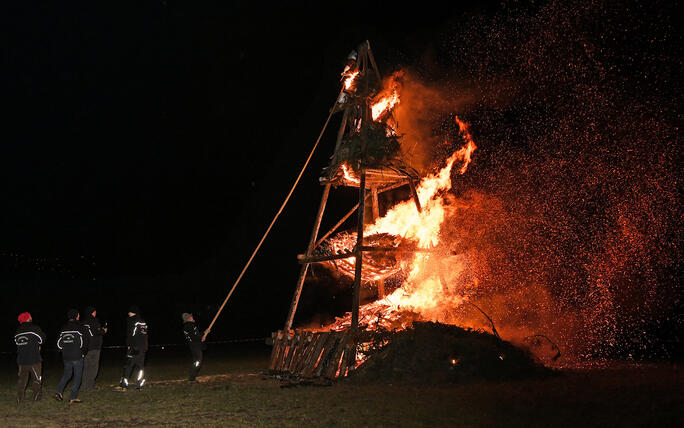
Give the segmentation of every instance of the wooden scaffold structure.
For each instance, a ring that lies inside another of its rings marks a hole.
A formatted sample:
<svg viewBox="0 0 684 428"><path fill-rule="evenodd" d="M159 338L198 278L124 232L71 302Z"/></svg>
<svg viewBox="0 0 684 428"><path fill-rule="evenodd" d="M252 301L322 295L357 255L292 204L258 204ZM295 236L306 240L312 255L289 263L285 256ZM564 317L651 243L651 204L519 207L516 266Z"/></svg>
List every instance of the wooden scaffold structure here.
<svg viewBox="0 0 684 428"><path fill-rule="evenodd" d="M343 88L331 114L341 112L342 116L330 165L324 169L320 182L323 186L323 192L306 251L298 256L301 268L284 328L272 334L273 349L269 366L270 371L308 378L318 377L332 379L344 376L355 367L357 347L363 333L359 331L359 303L365 252L395 253L401 250L395 247L388 247L364 245L365 202L370 198L373 221L379 216L378 194L408 185L417 210L422 210L415 188L416 172L391 157L392 150L398 150L397 136L388 131L387 126L383 121L372 117L371 103L382 90L382 79L367 40L349 55L347 65L343 73ZM353 292L350 329L346 331L334 331L316 332L291 329L310 264L350 258L355 256ZM319 231L332 186L355 187L359 192L359 201L331 229L319 237ZM315 250L356 212L357 213L356 244L351 250L338 254L315 255ZM384 297L384 283L382 279L377 281L379 299Z"/></svg>

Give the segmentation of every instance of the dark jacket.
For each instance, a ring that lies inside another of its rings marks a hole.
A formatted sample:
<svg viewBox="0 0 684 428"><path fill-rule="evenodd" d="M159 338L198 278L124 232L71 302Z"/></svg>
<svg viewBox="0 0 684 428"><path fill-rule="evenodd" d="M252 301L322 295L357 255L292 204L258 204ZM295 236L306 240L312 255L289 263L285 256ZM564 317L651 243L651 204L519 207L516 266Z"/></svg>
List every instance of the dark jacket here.
<svg viewBox="0 0 684 428"><path fill-rule="evenodd" d="M190 347L202 347L202 334L197 327L195 322L188 321L183 324L183 332L186 340Z"/></svg>
<svg viewBox="0 0 684 428"><path fill-rule="evenodd" d="M40 352L40 346L46 341L46 336L40 327L30 322L23 322L17 329L14 340L17 346L17 363L20 365L31 365L40 363L42 360Z"/></svg>
<svg viewBox="0 0 684 428"><path fill-rule="evenodd" d="M61 351L63 356L64 361L76 361L82 358L88 349L88 344L89 334L86 328L77 320L69 320L60 330L57 346Z"/></svg>
<svg viewBox="0 0 684 428"><path fill-rule="evenodd" d="M139 314L127 318L127 337L126 344L133 350L140 352L146 352L148 349L148 328L146 323Z"/></svg>
<svg viewBox="0 0 684 428"><path fill-rule="evenodd" d="M100 350L102 347L104 333L105 335L104 329L97 318L91 315L84 321L83 326L87 329L89 338L88 345L88 350Z"/></svg>

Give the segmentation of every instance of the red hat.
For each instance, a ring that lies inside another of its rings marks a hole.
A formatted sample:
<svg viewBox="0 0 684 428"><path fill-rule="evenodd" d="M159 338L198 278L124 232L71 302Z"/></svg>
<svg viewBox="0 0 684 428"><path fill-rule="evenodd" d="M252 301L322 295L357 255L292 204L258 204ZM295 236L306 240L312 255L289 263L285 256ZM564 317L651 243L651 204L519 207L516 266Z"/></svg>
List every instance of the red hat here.
<svg viewBox="0 0 684 428"><path fill-rule="evenodd" d="M18 317L18 321L21 323L23 323L29 321L31 318L31 314L28 312L23 312L25 313L21 313Z"/></svg>

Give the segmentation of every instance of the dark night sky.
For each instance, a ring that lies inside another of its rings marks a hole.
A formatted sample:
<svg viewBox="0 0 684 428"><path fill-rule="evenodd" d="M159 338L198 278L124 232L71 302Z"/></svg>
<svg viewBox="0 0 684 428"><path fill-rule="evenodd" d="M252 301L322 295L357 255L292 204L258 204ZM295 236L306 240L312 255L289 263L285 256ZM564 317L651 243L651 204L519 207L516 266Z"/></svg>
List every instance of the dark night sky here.
<svg viewBox="0 0 684 428"><path fill-rule="evenodd" d="M257 5L252 2L218 2L204 5L170 1L111 7L88 4L35 6L8 4L2 10L2 122L1 189L4 199L0 223L3 278L8 305L7 324L17 311L32 310L37 321L56 327L67 307L94 302L106 318L120 318L128 304L138 302L149 315L167 311L175 316L190 304L207 322L281 202L322 125L338 90L338 75L348 52L364 39L371 39L381 67L420 55L431 42L433 28L483 10L479 7L431 6L409 11L375 2L367 3L359 17L342 12L341 4L326 8L315 2ZM281 326L298 269L294 256L305 247L319 194L317 176L331 150L329 132L300 187L230 305L236 322L256 325L258 333ZM256 329L219 331L218 336L250 335ZM264 307L256 321L248 321L253 312ZM159 317L174 330L173 318ZM343 202L331 212L347 209Z"/></svg>
<svg viewBox="0 0 684 428"><path fill-rule="evenodd" d="M265 5L249 2L182 2L168 1L109 6L91 3L30 6L20 2L5 3L0 11L1 41L2 147L0 151L0 192L3 196L0 224L0 280L3 286L5 338L14 330L16 314L28 309L47 330L55 330L68 307L95 304L111 325L120 326L128 304L140 304L151 325L152 340L180 341L178 315L191 309L206 326L283 199L320 130L339 88L338 76L348 51L369 38L381 71L388 72L406 64L416 64L430 54L439 57L447 36L473 17L506 13L500 2L358 3L355 11L345 12L343 3L281 2ZM294 256L305 248L320 193L317 178L331 151L334 132L328 132L294 196L215 329L215 338L261 336L282 326L299 267ZM350 205L355 193L342 191L330 208L329 224ZM320 296L323 308L340 310L327 296ZM317 310L305 306L304 319ZM340 302L349 297L340 292Z"/></svg>

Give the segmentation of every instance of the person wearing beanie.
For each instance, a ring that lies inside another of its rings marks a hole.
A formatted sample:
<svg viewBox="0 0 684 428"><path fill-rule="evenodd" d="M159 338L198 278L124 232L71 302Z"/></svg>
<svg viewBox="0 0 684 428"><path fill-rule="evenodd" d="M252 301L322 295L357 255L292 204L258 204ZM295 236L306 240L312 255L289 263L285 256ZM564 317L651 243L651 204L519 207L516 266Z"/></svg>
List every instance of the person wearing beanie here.
<svg viewBox="0 0 684 428"><path fill-rule="evenodd" d="M188 380L191 382L195 382L201 366L204 347L204 339L195 322L193 315L189 313L183 313L182 315L184 335L189 347L192 359L192 361Z"/></svg>
<svg viewBox="0 0 684 428"><path fill-rule="evenodd" d="M107 333L107 328L102 326L96 316L97 314L96 309L91 306L86 308L86 317L83 324L88 333L88 351L84 359L84 366L82 386L84 391L95 391L95 380L99 370L99 363L101 350L103 342L103 336Z"/></svg>
<svg viewBox="0 0 684 428"><path fill-rule="evenodd" d="M135 369L139 370L136 376L136 388L141 389L145 384L144 370L145 355L148 349L148 328L147 324L141 316L137 306L131 306L128 311L127 330L127 337L126 341L127 347L126 359L122 378L119 385L114 389L118 391L126 391L129 385L129 381Z"/></svg>
<svg viewBox="0 0 684 428"><path fill-rule="evenodd" d="M87 352L89 335L85 327L79 322L80 316L77 309L70 309L67 313L68 321L61 327L57 344L57 346L62 353L64 366L64 373L58 384L54 397L58 402L63 400L62 394L69 380L73 377L69 403L70 404L80 403L81 401L78 396L82 378L84 363L83 358L85 353Z"/></svg>
<svg viewBox="0 0 684 428"><path fill-rule="evenodd" d="M14 339L17 349L17 363L19 367L18 375L17 394L17 403L20 404L24 399L27 383L31 378L32 382L33 400L36 401L40 400L42 392L42 368L41 345L46 341L46 336L40 327L32 322L31 313L25 312L19 315L18 320L20 324L15 334Z"/></svg>

